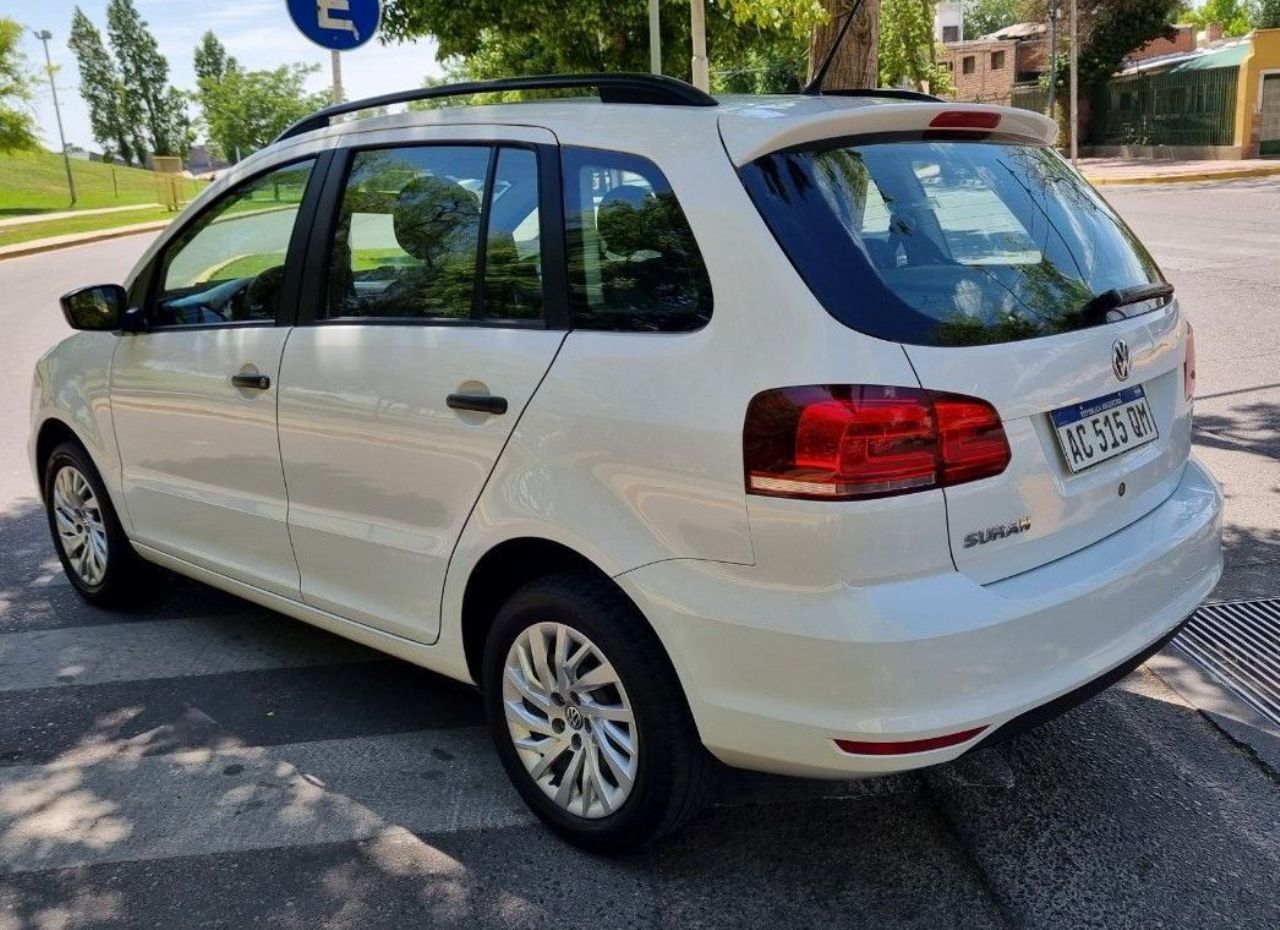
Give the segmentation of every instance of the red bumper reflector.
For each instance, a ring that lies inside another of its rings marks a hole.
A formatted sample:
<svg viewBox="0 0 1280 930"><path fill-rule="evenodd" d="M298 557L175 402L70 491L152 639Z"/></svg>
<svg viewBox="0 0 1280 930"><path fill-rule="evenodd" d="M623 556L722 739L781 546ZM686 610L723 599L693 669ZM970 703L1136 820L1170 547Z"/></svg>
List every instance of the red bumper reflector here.
<svg viewBox="0 0 1280 930"><path fill-rule="evenodd" d="M956 733L909 741L884 742L835 739L836 746L846 753L879 756L912 754L954 746L966 742L986 730L985 725Z"/></svg>
<svg viewBox="0 0 1280 930"><path fill-rule="evenodd" d="M994 112L958 110L960 111L944 111L936 115L929 124L931 128L940 129L968 129L993 130L1000 124L1001 114Z"/></svg>

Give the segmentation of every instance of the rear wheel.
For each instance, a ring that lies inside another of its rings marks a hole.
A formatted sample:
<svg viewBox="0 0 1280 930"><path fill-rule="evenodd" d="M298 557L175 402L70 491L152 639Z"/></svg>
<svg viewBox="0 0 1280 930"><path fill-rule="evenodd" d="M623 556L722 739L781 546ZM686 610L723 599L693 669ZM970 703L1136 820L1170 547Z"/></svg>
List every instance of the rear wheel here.
<svg viewBox="0 0 1280 930"><path fill-rule="evenodd" d="M705 792L710 763L696 733L678 681L655 635L629 601L606 580L573 572L541 579L517 591L499 612L486 643L484 693L492 731L502 762L525 801L544 822L574 844L594 850L617 852L642 847L679 828L697 809Z"/></svg>
<svg viewBox="0 0 1280 930"><path fill-rule="evenodd" d="M99 475L85 451L78 444L67 442L55 447L45 467L44 490L47 516L56 551L68 578L79 594L92 604L107 607L123 606L139 599L145 590L144 583L150 568L136 553L126 537Z"/></svg>

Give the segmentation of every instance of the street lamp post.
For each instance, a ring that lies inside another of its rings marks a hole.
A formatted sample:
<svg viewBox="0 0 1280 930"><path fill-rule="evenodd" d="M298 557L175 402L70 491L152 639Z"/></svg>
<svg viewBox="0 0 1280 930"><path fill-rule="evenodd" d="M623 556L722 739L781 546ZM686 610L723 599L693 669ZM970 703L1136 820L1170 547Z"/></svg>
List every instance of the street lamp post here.
<svg viewBox="0 0 1280 930"><path fill-rule="evenodd" d="M1077 0L1071 0L1070 11L1071 52L1070 93L1070 155L1073 166L1078 163L1078 43Z"/></svg>
<svg viewBox="0 0 1280 930"><path fill-rule="evenodd" d="M60 107L56 89L56 84L48 44L53 35L49 30L34 31L34 36L43 43L47 69L52 94L52 98L69 189L72 208L77 204L77 196L62 122L60 114Z"/></svg>
<svg viewBox="0 0 1280 930"><path fill-rule="evenodd" d="M1054 110L1056 79L1057 22L1058 16L1058 0L1050 0L1049 13L1049 79L1047 108L1049 117L1054 119Z"/></svg>

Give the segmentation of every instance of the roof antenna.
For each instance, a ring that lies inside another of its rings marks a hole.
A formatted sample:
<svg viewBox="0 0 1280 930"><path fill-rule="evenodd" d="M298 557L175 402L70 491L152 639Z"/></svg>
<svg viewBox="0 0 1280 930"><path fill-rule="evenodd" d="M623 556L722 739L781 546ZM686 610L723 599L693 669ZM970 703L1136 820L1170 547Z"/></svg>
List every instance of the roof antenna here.
<svg viewBox="0 0 1280 930"><path fill-rule="evenodd" d="M837 52L843 43L852 22L865 0L854 0L834 41L828 50L810 82L802 90L803 95L821 95L823 83Z"/></svg>

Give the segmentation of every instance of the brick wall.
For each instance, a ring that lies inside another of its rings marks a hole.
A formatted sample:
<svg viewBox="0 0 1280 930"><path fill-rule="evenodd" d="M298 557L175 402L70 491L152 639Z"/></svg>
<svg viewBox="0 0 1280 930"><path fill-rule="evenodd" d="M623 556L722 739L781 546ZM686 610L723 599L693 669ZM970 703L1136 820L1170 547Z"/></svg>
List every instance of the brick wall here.
<svg viewBox="0 0 1280 930"><path fill-rule="evenodd" d="M949 67L955 88L953 99L962 101L1006 104L1010 102L1017 64L1017 42L1013 40L993 40L951 44L940 49L939 61ZM966 60L970 64L966 71Z"/></svg>
<svg viewBox="0 0 1280 930"><path fill-rule="evenodd" d="M1175 53L1187 53L1195 50L1195 27L1190 25L1182 25L1174 27L1178 33L1172 41L1161 37L1155 39L1126 56L1126 60L1133 62Z"/></svg>

